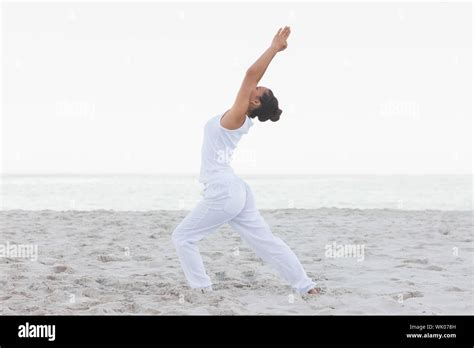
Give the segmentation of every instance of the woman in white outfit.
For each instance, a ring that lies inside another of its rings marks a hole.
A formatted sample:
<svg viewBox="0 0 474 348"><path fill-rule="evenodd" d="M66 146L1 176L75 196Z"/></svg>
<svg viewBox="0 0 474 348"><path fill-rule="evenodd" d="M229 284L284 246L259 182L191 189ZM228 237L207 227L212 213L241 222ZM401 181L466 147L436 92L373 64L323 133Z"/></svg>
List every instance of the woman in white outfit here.
<svg viewBox="0 0 474 348"><path fill-rule="evenodd" d="M204 185L203 198L176 228L171 236L177 251L183 269L190 286L204 290L212 290L212 283L206 272L197 244L202 238L218 229L223 223L228 223L255 252L261 258L275 267L282 277L298 292L313 294L319 293L315 283L307 276L297 257L281 239L273 234L256 207L253 194L248 184L234 174L229 160L241 137L248 132L253 123L252 119L256 117L261 121L278 121L282 112L278 106L278 102L269 88L257 86L273 57L287 47L287 40L290 34L290 27L279 28L270 46L247 71L233 106L229 110L210 119L205 126L200 175L199 179Z"/></svg>

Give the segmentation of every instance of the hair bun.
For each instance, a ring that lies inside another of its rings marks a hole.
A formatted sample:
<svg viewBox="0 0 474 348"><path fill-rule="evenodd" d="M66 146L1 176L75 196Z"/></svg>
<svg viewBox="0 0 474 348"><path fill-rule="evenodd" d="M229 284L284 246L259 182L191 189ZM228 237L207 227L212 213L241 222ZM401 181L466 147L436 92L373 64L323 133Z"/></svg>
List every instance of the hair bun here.
<svg viewBox="0 0 474 348"><path fill-rule="evenodd" d="M279 120L282 113L282 111L278 106L278 101L273 94L272 90L268 90L268 92L264 93L260 98L261 105L256 109L252 110L249 117L252 118L258 117L259 122L265 122L269 120L275 122Z"/></svg>
<svg viewBox="0 0 474 348"><path fill-rule="evenodd" d="M270 120L274 122L278 121L280 118L281 113L282 115L282 111L281 109L277 109L277 110L274 115L270 117Z"/></svg>

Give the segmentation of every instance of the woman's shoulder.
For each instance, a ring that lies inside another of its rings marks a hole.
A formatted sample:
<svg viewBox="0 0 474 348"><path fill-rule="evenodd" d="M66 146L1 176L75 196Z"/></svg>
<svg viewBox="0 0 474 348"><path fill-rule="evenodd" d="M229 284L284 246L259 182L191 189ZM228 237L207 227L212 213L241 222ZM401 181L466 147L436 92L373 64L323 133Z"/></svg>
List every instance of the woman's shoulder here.
<svg viewBox="0 0 474 348"><path fill-rule="evenodd" d="M219 129L220 129L225 132L238 133L243 133L241 132L247 133L248 129L252 126L253 123L251 119L246 115L244 120L240 127L233 129L229 129L224 126L221 121L221 120L225 115L228 110L226 112L222 113L217 116L218 121L217 121Z"/></svg>

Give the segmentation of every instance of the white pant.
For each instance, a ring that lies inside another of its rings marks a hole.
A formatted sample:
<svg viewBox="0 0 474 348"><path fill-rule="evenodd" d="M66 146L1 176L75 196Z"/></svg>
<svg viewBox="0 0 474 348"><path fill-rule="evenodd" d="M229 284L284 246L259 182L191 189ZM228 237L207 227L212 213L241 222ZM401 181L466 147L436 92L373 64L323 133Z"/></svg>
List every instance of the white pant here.
<svg viewBox="0 0 474 348"><path fill-rule="evenodd" d="M261 258L275 267L283 278L298 292L305 293L316 285L307 275L297 257L287 245L278 237L273 234L256 207L252 191L246 182L236 177L223 180L206 185L203 192L203 198L175 229L172 235L172 239L174 244L187 280L192 288L209 288L212 284L210 279L205 270L201 256L198 249L197 243L207 235L215 231L224 223L228 223L255 252Z"/></svg>

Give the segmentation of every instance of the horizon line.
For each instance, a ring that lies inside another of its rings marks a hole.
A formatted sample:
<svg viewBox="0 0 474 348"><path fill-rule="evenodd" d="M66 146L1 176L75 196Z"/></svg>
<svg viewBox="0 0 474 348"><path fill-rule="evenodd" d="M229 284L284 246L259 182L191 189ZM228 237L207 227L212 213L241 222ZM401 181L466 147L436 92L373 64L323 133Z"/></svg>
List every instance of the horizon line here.
<svg viewBox="0 0 474 348"><path fill-rule="evenodd" d="M65 172L50 172L30 173L27 172L23 173L0 173L0 176L199 176L199 173L179 172L170 173L158 172L152 172L146 173L140 172L136 173L132 172L109 172L97 173ZM245 173L235 174L238 176L371 176L388 176L392 175L413 176L473 176L472 172L467 173Z"/></svg>

